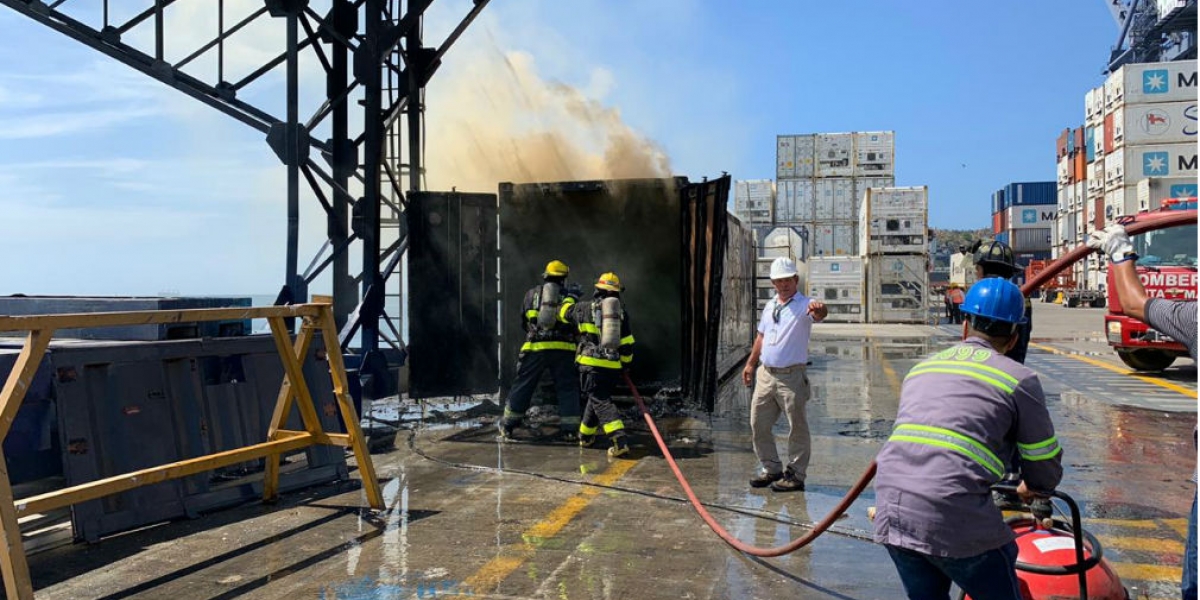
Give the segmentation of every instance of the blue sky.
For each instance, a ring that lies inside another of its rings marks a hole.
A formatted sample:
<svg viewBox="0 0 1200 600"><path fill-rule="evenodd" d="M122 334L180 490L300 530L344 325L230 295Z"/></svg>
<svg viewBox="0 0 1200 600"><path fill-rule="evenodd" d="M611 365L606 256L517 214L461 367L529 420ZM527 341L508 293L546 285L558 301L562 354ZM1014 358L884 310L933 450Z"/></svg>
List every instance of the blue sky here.
<svg viewBox="0 0 1200 600"><path fill-rule="evenodd" d="M1118 32L1102 1L976 3L871 1L843 2L672 0L496 0L450 53L429 88L429 180L434 187L491 191L503 165L484 175L466 173L487 155L503 156L547 130L559 132L581 165L597 166L612 139L637 139L665 156L673 173L697 179L727 171L738 179L773 178L776 134L890 129L896 131L897 185L930 185L932 226L944 228L987 227L990 192L1008 182L1054 179L1053 144L1061 128L1082 124L1084 92L1102 82L1100 72ZM7 9L0 9L0 256L0 293L42 294L271 293L282 283L286 224L284 170L256 132ZM212 3L182 0L168 13L169 52L179 57L204 41ZM279 21L229 44L230 71L245 73L278 48ZM468 5L468 0L437 0L426 25L427 40L440 40ZM318 250L325 225L311 196L304 203L302 265ZM245 98L282 116L282 80L274 74L246 89ZM314 110L322 84L311 59L306 61L302 115ZM150 2L114 2L128 14ZM202 59L192 67L203 78L213 67ZM149 31L135 32L127 39L144 45ZM464 151L463 135L473 140L475 154Z"/></svg>

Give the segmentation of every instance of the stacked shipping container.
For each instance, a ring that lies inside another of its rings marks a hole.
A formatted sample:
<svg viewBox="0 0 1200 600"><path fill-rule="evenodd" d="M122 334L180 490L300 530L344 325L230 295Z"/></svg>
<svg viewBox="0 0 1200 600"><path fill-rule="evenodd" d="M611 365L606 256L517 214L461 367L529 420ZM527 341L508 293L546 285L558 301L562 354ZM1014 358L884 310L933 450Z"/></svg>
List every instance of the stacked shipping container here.
<svg viewBox="0 0 1200 600"><path fill-rule="evenodd" d="M777 137L777 194L773 217L775 226L785 226L799 230L807 238L800 259L824 256L853 256L859 254L858 239L859 202L868 187L888 187L894 184L894 132L886 131L797 135L782 135Z"/></svg>
<svg viewBox="0 0 1200 600"><path fill-rule="evenodd" d="M1010 244L1019 261L1048 258L1051 247L1056 205L1059 199L1055 182L1026 182L1009 184L992 194L993 230L996 240Z"/></svg>
<svg viewBox="0 0 1200 600"><path fill-rule="evenodd" d="M736 181L734 185L734 213L745 223L751 226L760 225L769 225L772 220L772 212L775 201L775 190L774 181L767 179Z"/></svg>
<svg viewBox="0 0 1200 600"><path fill-rule="evenodd" d="M1126 65L1109 76L1104 85L1104 180L1106 217L1111 211L1113 217L1138 213L1137 182L1149 178L1190 178L1193 183L1197 174L1197 156L1196 137L1197 111L1196 60L1175 62Z"/></svg>
<svg viewBox="0 0 1200 600"><path fill-rule="evenodd" d="M1120 217L1158 208L1158 202L1167 197L1184 197L1196 194L1197 155L1196 138L1197 114L1197 72L1195 60L1127 65L1110 75L1103 85L1087 92L1084 99L1085 109L1083 171L1081 176L1077 167L1078 153L1072 154L1060 135L1056 156L1059 164L1057 222L1054 229L1053 256L1057 258L1085 241L1090 232L1110 224ZM1103 264L1093 256L1073 266L1073 275L1077 285L1094 291L1104 279ZM1070 130L1070 137L1078 138L1077 130Z"/></svg>
<svg viewBox="0 0 1200 600"><path fill-rule="evenodd" d="M839 298L831 307L831 320L861 322L865 317L862 301L863 297L864 273L859 247L860 201L868 188L892 186L894 182L894 132L884 131L777 136L777 167L776 200L772 213L774 225L768 237L778 237L783 230L801 239L793 258L809 263L808 290L815 298L831 294ZM771 297L770 280L760 280L757 284L759 297Z"/></svg>
<svg viewBox="0 0 1200 600"><path fill-rule="evenodd" d="M928 317L928 272L929 268L928 225L928 188L922 187L901 187L867 188L862 203L860 238L867 269L867 312L871 323L924 323Z"/></svg>
<svg viewBox="0 0 1200 600"><path fill-rule="evenodd" d="M829 312L827 320L831 322L848 322L861 323L865 321L867 314L867 304L863 293L865 280L864 262L861 256L828 256L811 258L807 261L808 271L808 296L826 304Z"/></svg>

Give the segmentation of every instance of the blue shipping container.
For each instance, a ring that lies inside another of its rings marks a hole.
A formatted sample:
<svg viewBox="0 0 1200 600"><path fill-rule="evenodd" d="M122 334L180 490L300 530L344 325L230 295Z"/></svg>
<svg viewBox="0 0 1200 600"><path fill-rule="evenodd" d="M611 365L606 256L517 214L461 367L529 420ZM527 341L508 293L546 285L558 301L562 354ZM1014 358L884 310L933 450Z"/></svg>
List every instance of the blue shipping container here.
<svg viewBox="0 0 1200 600"><path fill-rule="evenodd" d="M992 198L992 213L995 214L1000 212L1009 206L1005 200L1006 200L1004 188L993 193Z"/></svg>
<svg viewBox="0 0 1200 600"><path fill-rule="evenodd" d="M1009 237L1008 232L1003 232L995 235L995 241L1001 242L1007 244L1009 243Z"/></svg>
<svg viewBox="0 0 1200 600"><path fill-rule="evenodd" d="M1056 182L1052 181L1045 182L1033 182L1013 183L1006 186L1006 197L1010 206L1023 206L1036 205L1057 204L1057 195Z"/></svg>
<svg viewBox="0 0 1200 600"><path fill-rule="evenodd" d="M1019 252L1015 253L1015 260L1020 265L1025 265L1034 260L1051 260L1051 252L1047 250L1045 251Z"/></svg>
<svg viewBox="0 0 1200 600"><path fill-rule="evenodd" d="M1073 155L1076 151L1074 130L1068 130L1067 141L1066 147L1068 155Z"/></svg>
<svg viewBox="0 0 1200 600"><path fill-rule="evenodd" d="M1084 140L1086 158L1086 162L1090 163L1095 161L1094 139L1095 131L1093 127L1085 127Z"/></svg>

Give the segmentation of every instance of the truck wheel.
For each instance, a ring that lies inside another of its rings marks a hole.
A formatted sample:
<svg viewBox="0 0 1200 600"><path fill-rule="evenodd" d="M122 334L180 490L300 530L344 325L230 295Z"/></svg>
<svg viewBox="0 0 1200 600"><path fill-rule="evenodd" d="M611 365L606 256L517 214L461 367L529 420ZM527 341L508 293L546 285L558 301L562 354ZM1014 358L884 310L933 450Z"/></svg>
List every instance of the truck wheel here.
<svg viewBox="0 0 1200 600"><path fill-rule="evenodd" d="M1159 371L1167 368L1175 361L1175 357L1167 353L1155 350L1140 350L1130 351L1116 350L1120 359L1131 368L1138 371Z"/></svg>
<svg viewBox="0 0 1200 600"><path fill-rule="evenodd" d="M1074 296L1067 297L1066 303L1067 307L1072 308L1078 307L1079 303L1079 298Z"/></svg>
<svg viewBox="0 0 1200 600"><path fill-rule="evenodd" d="M1096 308L1106 308L1106 299L1102 297L1093 300L1090 304L1091 307Z"/></svg>

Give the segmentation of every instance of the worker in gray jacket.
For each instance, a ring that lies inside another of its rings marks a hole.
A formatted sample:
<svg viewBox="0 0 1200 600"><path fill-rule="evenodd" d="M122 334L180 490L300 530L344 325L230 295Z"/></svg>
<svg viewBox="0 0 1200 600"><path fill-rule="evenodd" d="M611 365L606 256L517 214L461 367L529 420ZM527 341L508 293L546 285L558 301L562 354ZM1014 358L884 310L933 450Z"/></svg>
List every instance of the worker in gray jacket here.
<svg viewBox="0 0 1200 600"><path fill-rule="evenodd" d="M1005 472L1019 470L1023 478L1017 491L1027 503L1039 492L1051 492L1062 479L1062 454L1045 403L1042 387L1034 372L1004 355L1017 342L1025 304L1018 286L1001 278L987 278L973 285L961 306L965 318L961 342L917 364L904 379L894 431L877 457L875 541L886 545L910 599L947 599L952 581L975 600L1020 600L1015 571L1017 548L1013 532L1003 521L1001 511L993 502L989 487L1000 481ZM1008 456L1021 463L1011 466Z"/></svg>

